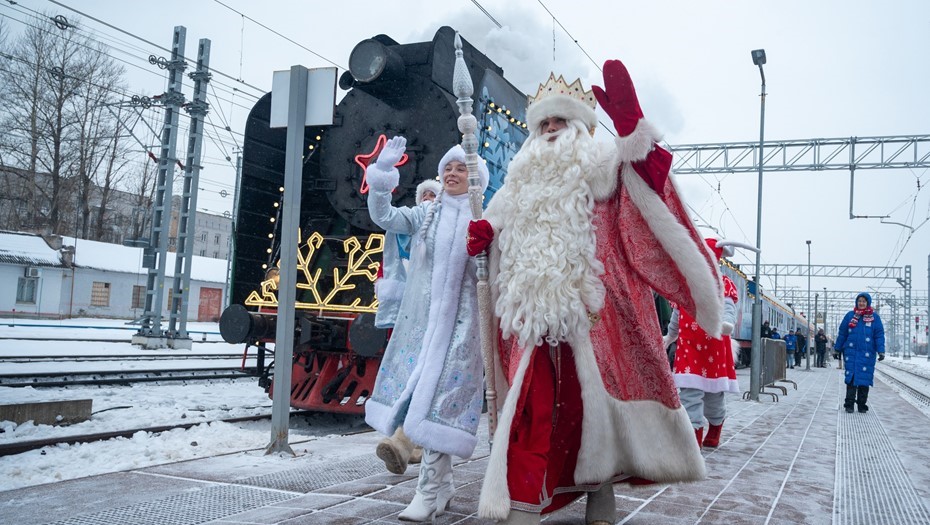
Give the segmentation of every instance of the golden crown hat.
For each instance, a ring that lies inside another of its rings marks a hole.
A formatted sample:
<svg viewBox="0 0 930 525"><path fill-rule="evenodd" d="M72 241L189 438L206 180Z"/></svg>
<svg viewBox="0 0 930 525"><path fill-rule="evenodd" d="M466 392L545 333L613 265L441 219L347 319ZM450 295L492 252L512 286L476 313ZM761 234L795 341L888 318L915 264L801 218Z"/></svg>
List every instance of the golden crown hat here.
<svg viewBox="0 0 930 525"><path fill-rule="evenodd" d="M540 84L536 96L528 96L527 122L531 130L536 130L542 121L550 117L559 117L568 120L581 120L589 129L595 127L597 122L594 110L596 106L596 100L592 91L585 91L579 77L569 85L561 74L557 77L551 72L546 84Z"/></svg>

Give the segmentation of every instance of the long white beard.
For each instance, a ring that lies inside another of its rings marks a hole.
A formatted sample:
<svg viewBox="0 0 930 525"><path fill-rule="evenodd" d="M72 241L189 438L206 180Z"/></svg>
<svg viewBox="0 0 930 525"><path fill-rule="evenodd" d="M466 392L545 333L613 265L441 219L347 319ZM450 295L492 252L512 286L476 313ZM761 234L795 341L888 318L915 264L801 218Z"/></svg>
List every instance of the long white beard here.
<svg viewBox="0 0 930 525"><path fill-rule="evenodd" d="M588 312L598 312L603 306L605 290L599 278L605 269L595 256L596 242L593 221L594 198L586 176L597 164L598 146L581 126L569 126L553 143L533 135L511 162L504 188L492 200L491 206L500 211L501 219L498 243L501 253L498 281L499 293L496 308L504 337L517 336L520 346L539 345L544 337L551 342L587 332L590 326Z"/></svg>

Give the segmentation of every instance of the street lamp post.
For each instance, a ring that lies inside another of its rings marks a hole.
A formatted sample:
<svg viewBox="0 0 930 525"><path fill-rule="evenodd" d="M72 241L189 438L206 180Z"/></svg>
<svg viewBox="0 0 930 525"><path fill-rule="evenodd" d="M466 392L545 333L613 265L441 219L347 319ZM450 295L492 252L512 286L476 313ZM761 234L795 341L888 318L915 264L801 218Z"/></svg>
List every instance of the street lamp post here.
<svg viewBox="0 0 930 525"><path fill-rule="evenodd" d="M765 103L765 79L763 66L766 62L766 57L764 49L752 50L751 54L754 65L758 66L761 78L761 84L760 137L759 141L757 214L756 251L754 282L755 286L752 310L752 340L750 374L750 400L758 401L761 388L761 362L762 358L761 337L761 325L762 309L760 280L761 266L761 228L762 214L763 168L764 125Z"/></svg>
<svg viewBox="0 0 930 525"><path fill-rule="evenodd" d="M812 335L810 332L811 300L811 240L806 240L808 255L807 281L808 286L807 293L807 315L806 322L808 329L807 337L806 360L805 370L810 372L810 347L812 340Z"/></svg>

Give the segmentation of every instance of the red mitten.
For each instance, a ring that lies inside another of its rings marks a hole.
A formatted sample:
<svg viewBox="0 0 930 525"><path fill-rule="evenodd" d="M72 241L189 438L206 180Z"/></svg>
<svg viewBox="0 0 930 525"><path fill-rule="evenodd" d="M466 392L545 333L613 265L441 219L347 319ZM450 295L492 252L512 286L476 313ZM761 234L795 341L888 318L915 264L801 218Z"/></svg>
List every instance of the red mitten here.
<svg viewBox="0 0 930 525"><path fill-rule="evenodd" d="M624 137L633 132L638 122L643 116L632 81L626 68L620 60L608 60L604 65L603 70L605 89L595 85L592 88L597 101L611 118L620 137Z"/></svg>
<svg viewBox="0 0 930 525"><path fill-rule="evenodd" d="M646 158L640 161L632 162L632 167L640 176L654 191L660 195L664 195L664 187L670 171L672 163L672 156L669 152L657 145L655 145L652 151L649 152Z"/></svg>
<svg viewBox="0 0 930 525"><path fill-rule="evenodd" d="M483 219L476 221L471 221L468 226L467 251L470 256L475 256L485 251L492 241L494 236L493 229L488 221Z"/></svg>

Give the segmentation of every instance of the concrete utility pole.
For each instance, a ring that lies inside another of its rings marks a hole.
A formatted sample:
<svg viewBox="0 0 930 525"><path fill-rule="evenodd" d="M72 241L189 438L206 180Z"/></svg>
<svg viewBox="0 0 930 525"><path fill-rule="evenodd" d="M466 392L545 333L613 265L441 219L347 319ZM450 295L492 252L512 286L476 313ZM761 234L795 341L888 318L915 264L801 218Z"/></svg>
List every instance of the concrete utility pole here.
<svg viewBox="0 0 930 525"><path fill-rule="evenodd" d="M200 39L198 49L197 70L189 75L194 81L194 94L192 102L185 108L191 116L178 224L176 262L172 287L173 291L169 308L168 344L171 348L184 349L191 349L192 342L188 335L186 328L190 298L190 280L193 246L192 237L195 233L196 214L203 136L203 122L209 108L206 98L206 90L211 77L209 70L209 63L211 43L210 39Z"/></svg>
<svg viewBox="0 0 930 525"><path fill-rule="evenodd" d="M184 59L186 28L182 26L175 26L174 31L171 59L165 62L165 67L168 71L168 90L163 97L165 112L161 149L156 180L156 190L149 246L145 249L143 262L148 271L144 312L139 330L132 338L132 343L141 345L146 348L166 348L166 339L161 328L162 313L164 301L164 288L165 268L171 219L171 209L173 174L174 167L177 162L176 151L179 111L184 102L184 96L181 91L183 72L186 67Z"/></svg>

